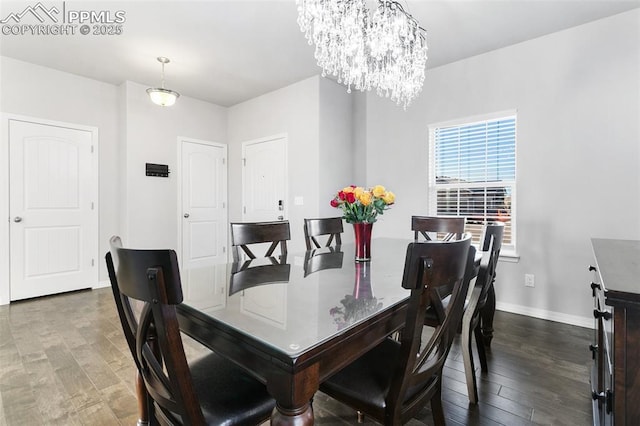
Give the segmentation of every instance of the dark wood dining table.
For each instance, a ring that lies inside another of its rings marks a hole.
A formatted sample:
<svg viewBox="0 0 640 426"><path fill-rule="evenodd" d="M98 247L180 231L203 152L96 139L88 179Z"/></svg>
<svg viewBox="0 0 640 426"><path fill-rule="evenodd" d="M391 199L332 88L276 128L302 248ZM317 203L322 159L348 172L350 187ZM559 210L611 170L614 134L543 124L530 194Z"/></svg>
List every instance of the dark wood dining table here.
<svg viewBox="0 0 640 426"><path fill-rule="evenodd" d="M402 328L405 319L409 291L402 288L401 284L408 239L373 239L371 261L363 263L354 262L354 245L346 244L337 249L325 248L297 255L292 253L284 260L265 258L241 264L225 264L183 271L183 285L184 301L178 308L180 327L184 333L243 368L265 384L277 403L271 418L272 425L312 425L314 420L311 401L321 382L365 353L388 336Z"/></svg>

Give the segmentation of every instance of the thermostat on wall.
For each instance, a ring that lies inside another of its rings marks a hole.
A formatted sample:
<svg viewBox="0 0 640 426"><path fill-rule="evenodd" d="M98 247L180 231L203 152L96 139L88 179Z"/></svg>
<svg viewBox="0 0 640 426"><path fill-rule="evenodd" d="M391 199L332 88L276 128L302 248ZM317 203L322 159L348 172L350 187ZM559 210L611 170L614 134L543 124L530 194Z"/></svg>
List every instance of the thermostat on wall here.
<svg viewBox="0 0 640 426"><path fill-rule="evenodd" d="M150 163L146 163L146 176L164 177L168 177L169 176L169 172L168 165L156 164Z"/></svg>

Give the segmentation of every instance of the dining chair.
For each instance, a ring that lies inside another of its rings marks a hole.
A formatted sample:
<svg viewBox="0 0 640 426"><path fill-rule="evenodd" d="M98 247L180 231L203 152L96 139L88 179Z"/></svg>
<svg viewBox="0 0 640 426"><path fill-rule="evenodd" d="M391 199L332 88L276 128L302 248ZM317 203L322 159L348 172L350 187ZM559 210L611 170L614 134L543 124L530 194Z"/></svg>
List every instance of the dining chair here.
<svg viewBox="0 0 640 426"><path fill-rule="evenodd" d="M480 264L480 268L471 294L465 307L462 322L462 330L461 341L468 395L471 403L477 403L478 399L477 384L472 348L472 340L474 336L482 372L488 372L487 359L482 335L480 314L481 310L486 304L488 292L494 281L496 274L496 269L503 238L504 224L497 223L486 225L482 248L483 254Z"/></svg>
<svg viewBox="0 0 640 426"><path fill-rule="evenodd" d="M494 270L493 276L486 293L486 298L480 308L480 318L483 342L486 347L490 347L491 341L493 337L493 322L495 311L495 289L494 285L496 276L496 271ZM489 245L492 235L498 243L496 258L499 258L501 248L505 231L505 224L501 222L494 222L489 224L485 227L484 234L482 239L483 243L481 250L485 252L489 251ZM497 269L497 264L493 266Z"/></svg>
<svg viewBox="0 0 640 426"><path fill-rule="evenodd" d="M463 239L449 242L431 241L410 243L407 249L402 286L411 290L408 302L405 325L399 341L388 338L321 384L319 390L386 425L398 425L407 422L421 410L426 403L430 401L435 425L444 425L444 415L441 398L443 364L448 354L460 320L465 296L474 271L475 248L470 245L471 235L465 235ZM444 322L436 328L426 344L422 344L425 311L428 305L441 303L436 288L449 283L455 283Z"/></svg>
<svg viewBox="0 0 640 426"><path fill-rule="evenodd" d="M331 218L326 218L304 219L304 233L307 250L310 250L314 248L320 248L321 246L316 237L329 235L324 247L330 247L335 238L335 245L342 245L341 234L343 231L343 222L341 217L333 217Z"/></svg>
<svg viewBox="0 0 640 426"><path fill-rule="evenodd" d="M185 355L175 307L182 302L183 296L176 253L172 250L135 250L123 248L119 237L111 237L110 242L110 252L105 256L116 306L124 333L142 381L137 383L140 415L140 424L185 425L236 425L259 424L269 418L275 404L263 384L251 377L231 362L213 352L189 364ZM142 305L139 314L132 306L133 300Z"/></svg>
<svg viewBox="0 0 640 426"><path fill-rule="evenodd" d="M248 245L264 243L271 243L263 257L271 257L279 244L280 252L281 259L285 260L287 253L287 241L290 240L290 225L288 221L275 221L273 222L236 222L230 223L233 261L238 263L242 260L241 255L243 251L249 259L255 259L256 255L249 249Z"/></svg>
<svg viewBox="0 0 640 426"><path fill-rule="evenodd" d="M465 222L465 217L443 216L417 216L413 215L411 219L411 228L414 232L414 241L420 241L420 234L427 241L435 240L444 241L449 241L461 238L464 232ZM433 305L429 307L425 320L426 325L434 326L441 323L443 319L443 311ZM446 306L448 300L447 296L451 293L451 286L444 286L438 290Z"/></svg>
<svg viewBox="0 0 640 426"><path fill-rule="evenodd" d="M429 216L412 216L411 221L411 228L414 232L414 240L418 242L420 234L427 240L433 240L433 236L443 241L447 241L460 238L464 232L465 224L465 217Z"/></svg>

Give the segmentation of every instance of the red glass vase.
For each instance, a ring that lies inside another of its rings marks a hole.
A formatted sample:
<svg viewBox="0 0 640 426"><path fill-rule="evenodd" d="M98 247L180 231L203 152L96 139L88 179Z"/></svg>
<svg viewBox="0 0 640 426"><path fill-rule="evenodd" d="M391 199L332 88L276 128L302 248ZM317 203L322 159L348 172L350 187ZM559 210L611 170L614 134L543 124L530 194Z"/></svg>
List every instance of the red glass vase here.
<svg viewBox="0 0 640 426"><path fill-rule="evenodd" d="M366 262L370 261L371 257L371 239L372 229L373 223L355 223L353 224L355 235L355 262Z"/></svg>

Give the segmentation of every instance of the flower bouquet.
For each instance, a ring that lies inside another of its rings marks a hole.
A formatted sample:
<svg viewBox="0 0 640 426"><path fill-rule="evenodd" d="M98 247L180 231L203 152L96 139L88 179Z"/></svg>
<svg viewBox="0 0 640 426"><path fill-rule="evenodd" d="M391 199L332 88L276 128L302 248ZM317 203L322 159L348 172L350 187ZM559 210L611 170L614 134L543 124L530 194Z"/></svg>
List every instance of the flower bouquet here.
<svg viewBox="0 0 640 426"><path fill-rule="evenodd" d="M342 209L343 213L343 218L354 226L356 244L355 261L370 261L370 246L372 226L377 219L377 215L382 215L384 211L395 202L395 195L392 191L387 191L384 186L378 185L368 189L352 185L341 189L330 202L333 207Z"/></svg>

